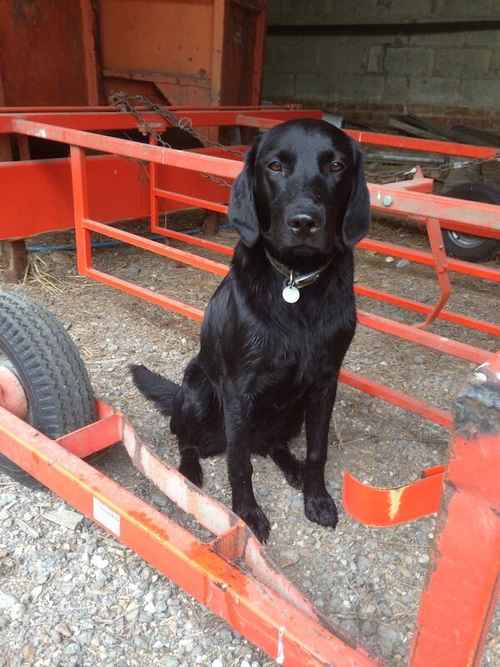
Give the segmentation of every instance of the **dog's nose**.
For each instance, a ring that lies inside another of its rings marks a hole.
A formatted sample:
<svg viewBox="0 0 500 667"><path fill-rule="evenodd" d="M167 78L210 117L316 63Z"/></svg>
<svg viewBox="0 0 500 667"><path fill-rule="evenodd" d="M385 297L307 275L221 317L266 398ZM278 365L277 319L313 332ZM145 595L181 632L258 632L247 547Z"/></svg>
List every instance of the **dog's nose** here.
<svg viewBox="0 0 500 667"><path fill-rule="evenodd" d="M297 214L287 220L287 223L292 231L297 234L311 234L316 232L319 228L319 224L317 219L308 214L303 213L301 214Z"/></svg>

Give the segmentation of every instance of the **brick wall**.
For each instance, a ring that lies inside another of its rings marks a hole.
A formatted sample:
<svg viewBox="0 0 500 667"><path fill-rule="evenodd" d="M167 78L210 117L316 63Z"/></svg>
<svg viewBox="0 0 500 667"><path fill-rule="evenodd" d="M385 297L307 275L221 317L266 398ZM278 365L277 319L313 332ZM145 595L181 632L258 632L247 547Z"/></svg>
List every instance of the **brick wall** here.
<svg viewBox="0 0 500 667"><path fill-rule="evenodd" d="M276 102L295 101L341 111L347 108L386 111L420 111L423 115L460 116L477 120L476 125L500 125L500 30L466 30L463 22L476 21L500 20L500 0L359 0L355 2L344 0L318 0L314 2L299 0L269 0L269 25L345 25L374 24L387 26L387 34L268 35L264 71L263 99ZM394 33L391 24L425 22L462 22L459 32L434 32L414 34Z"/></svg>

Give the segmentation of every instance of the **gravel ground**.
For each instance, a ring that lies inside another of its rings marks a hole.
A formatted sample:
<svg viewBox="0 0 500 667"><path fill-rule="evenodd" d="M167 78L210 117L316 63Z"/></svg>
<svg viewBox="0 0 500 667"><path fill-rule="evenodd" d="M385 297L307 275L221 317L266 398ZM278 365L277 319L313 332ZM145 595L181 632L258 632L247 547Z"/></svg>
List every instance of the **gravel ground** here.
<svg viewBox="0 0 500 667"><path fill-rule="evenodd" d="M0 474L0 666L157 666L265 667L275 663L97 526L77 514L72 529L59 526L51 513L70 508L48 492L27 490ZM373 529L356 524L343 513L335 533L304 520L301 494L289 487L269 460L255 460L255 492L273 527L267 550L294 583L307 593L339 629L359 641L393 667L406 664L419 598L429 563L429 548L436 528L433 517L393 529ZM129 362L142 362L176 380L198 346L198 325L76 275L73 254L56 252L42 257L56 291L38 280L11 288L47 305L64 323L80 349L89 370L97 395L126 413L141 436L174 466L177 462L176 445L155 412L134 389L125 369ZM447 461L448 435L444 430L344 386L340 390L331 432L332 440L327 475L330 492L340 501L342 469L348 468L364 481L382 485L398 485L416 477L422 468ZM468 364L360 327L345 366L449 409L470 368ZM218 280L147 254L132 248L97 251L96 267L203 307ZM430 270L361 251L358 255L357 281L430 303L436 299L435 280ZM192 524L131 467L123 450L116 448L96 465L130 490L186 525ZM499 322L499 289L491 284L456 277L450 307L487 320ZM206 491L228 505L231 500L224 461L219 457L204 462ZM426 240L415 227L384 223L374 226L373 236L422 248ZM432 330L494 351L495 343L486 336L441 323ZM500 665L500 646L497 614L482 666ZM419 318L361 299L359 307L413 323ZM235 234L223 230L220 240L234 244ZM305 447L301 437L294 446L299 455ZM57 235L58 243L70 235Z"/></svg>

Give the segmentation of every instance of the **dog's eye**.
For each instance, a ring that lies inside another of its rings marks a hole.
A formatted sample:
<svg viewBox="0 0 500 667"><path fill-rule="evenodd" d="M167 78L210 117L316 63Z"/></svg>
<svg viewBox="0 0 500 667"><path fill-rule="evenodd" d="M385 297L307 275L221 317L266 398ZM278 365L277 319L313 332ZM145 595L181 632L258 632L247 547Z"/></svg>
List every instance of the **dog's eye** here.
<svg viewBox="0 0 500 667"><path fill-rule="evenodd" d="M337 172L341 171L344 167L343 163L339 161L333 161L329 163L328 168L330 172Z"/></svg>
<svg viewBox="0 0 500 667"><path fill-rule="evenodd" d="M282 172L283 169L281 163L278 161L276 160L269 163L268 168L272 171L277 173L278 172Z"/></svg>

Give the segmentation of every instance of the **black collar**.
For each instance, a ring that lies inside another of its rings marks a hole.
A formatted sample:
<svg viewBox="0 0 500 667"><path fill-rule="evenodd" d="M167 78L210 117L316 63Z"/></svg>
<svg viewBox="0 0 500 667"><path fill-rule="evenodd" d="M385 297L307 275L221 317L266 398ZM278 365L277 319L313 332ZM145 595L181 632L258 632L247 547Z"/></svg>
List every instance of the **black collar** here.
<svg viewBox="0 0 500 667"><path fill-rule="evenodd" d="M287 285L300 289L316 282L320 275L331 263L333 258L330 259L316 270L305 274L298 274L292 269L281 263L270 254L266 248L264 250L266 256L273 268L286 278L288 278Z"/></svg>

